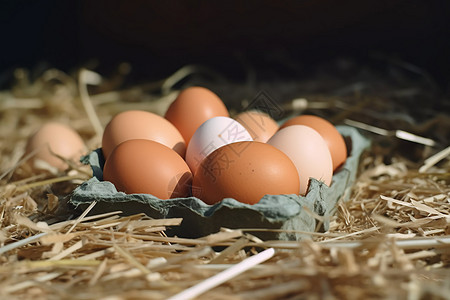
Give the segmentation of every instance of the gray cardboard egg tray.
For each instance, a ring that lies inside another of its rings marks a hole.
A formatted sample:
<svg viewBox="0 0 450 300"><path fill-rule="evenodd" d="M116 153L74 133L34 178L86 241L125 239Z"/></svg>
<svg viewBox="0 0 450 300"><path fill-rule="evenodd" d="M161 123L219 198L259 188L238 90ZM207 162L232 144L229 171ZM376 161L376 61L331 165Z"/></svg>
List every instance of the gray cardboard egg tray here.
<svg viewBox="0 0 450 300"><path fill-rule="evenodd" d="M153 218L183 218L182 225L167 229L167 234L193 238L209 235L219 231L221 227L236 229L262 228L281 229L273 231L256 231L251 233L262 239L298 240L308 236L301 232L313 232L316 228L316 220L312 214L324 216L324 230L328 230L329 222L329 217L335 213L337 203L341 198L345 201L349 199L350 191L355 179L361 155L371 143L354 128L347 126L337 126L338 130L345 138L349 152L349 156L343 166L334 174L330 187L312 178L306 196L290 195L266 195L256 204L252 205L241 203L229 197L214 205L205 204L202 200L194 197L165 200L159 199L149 194L126 194L122 192L118 192L113 184L107 181L102 181L102 169L105 162L100 148L81 159L83 163L90 164L93 171L93 177L76 188L71 195L69 203L80 209L84 209L94 201L98 201L89 214L94 214L120 210L125 215L143 213Z"/></svg>

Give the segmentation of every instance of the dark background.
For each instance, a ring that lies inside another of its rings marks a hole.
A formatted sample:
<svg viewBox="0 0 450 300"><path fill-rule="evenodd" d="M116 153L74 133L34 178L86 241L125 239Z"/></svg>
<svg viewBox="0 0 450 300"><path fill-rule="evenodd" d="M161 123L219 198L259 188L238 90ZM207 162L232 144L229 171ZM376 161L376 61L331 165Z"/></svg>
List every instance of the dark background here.
<svg viewBox="0 0 450 300"><path fill-rule="evenodd" d="M264 73L265 69L281 76L302 76L319 63L341 57L347 57L364 62L376 63L373 57L380 56L405 61L431 74L435 81L445 89L450 80L450 1L395 0L385 1L334 1L330 0L280 1L230 1L212 2L204 1L162 2L144 1L2 1L0 5L0 87L5 84L8 74L16 67L35 68L41 64L69 71L88 64L105 73L112 72L120 62L126 61L132 65L132 78L141 79L163 78L182 66L191 63L203 64L238 80L245 74L245 68L249 66Z"/></svg>

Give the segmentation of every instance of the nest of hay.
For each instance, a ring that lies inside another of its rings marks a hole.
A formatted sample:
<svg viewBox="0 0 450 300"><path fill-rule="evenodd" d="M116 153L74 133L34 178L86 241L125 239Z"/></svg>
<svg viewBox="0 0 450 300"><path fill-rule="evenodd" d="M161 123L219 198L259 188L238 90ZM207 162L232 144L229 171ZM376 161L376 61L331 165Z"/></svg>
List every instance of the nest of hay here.
<svg viewBox="0 0 450 300"><path fill-rule="evenodd" d="M450 127L449 116L444 113L446 96L436 92L425 77L410 76L409 71L399 68L388 76L361 67L354 77L339 76L336 65L330 66L326 75L320 71L310 79L301 81L265 82L250 85L228 81L216 76L204 76L205 70L196 66L187 66L168 78L157 82L124 85L124 75L119 72L128 66L121 65L116 76L100 78L98 74L85 70L73 75L50 69L31 79L26 70L15 70L11 88L0 93L0 299L166 299L242 262L266 249L276 249L271 258L213 288L206 290L201 296L210 299L311 299L446 298L450 292L450 164L448 146ZM89 167L69 162L70 167L61 173L50 170L33 170L24 163L28 158L23 156L27 139L38 126L49 120L57 120L69 124L81 134L90 150L100 146L102 128L114 113L127 109L144 109L162 114L183 86L203 84L223 95L231 111L238 112L260 88L271 91L287 111L314 113L328 118L336 124L355 120L371 126L366 131L374 145L361 160L357 179L348 202L340 202L326 232L319 230L307 234L310 238L299 241L263 241L253 236L256 229L246 228L230 230L226 228L205 237L190 239L165 235L166 228L180 226L182 219L152 219L143 214L122 216L120 211L86 216L96 202L81 213L67 205L67 200L74 188L92 176ZM394 135L397 129L432 140L434 147L403 140ZM370 133L374 127L385 129L382 135Z"/></svg>

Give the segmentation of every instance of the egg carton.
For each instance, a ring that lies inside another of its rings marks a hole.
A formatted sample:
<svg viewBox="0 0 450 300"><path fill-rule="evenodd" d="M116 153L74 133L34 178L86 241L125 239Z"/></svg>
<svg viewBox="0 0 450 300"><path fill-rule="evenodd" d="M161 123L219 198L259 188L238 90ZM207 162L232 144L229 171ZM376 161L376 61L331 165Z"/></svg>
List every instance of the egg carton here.
<svg viewBox="0 0 450 300"><path fill-rule="evenodd" d="M330 216L334 215L336 208L336 203L341 199L345 201L350 198L350 191L355 179L361 155L370 145L369 140L360 134L357 129L347 126L337 126L338 131L344 136L350 154L344 164L333 176L330 187L312 178L306 196L292 195L266 195L256 204L252 205L239 202L231 198L226 198L214 205L209 205L194 197L163 200L149 194L127 194L117 191L114 185L110 182L102 180L104 159L101 149L97 149L81 159L83 163L90 164L93 171L93 177L76 188L71 195L69 203L80 209L84 209L94 201L98 201L89 214L103 213L120 210L125 215L143 213L153 218L183 218L182 225L168 229L167 233L183 237L194 238L204 236L219 231L222 227L234 229L256 229L261 228L276 229L271 231L256 231L251 233L264 240L276 239L287 240L298 240L309 236L304 232L313 232L316 228L316 220L314 214L324 217L324 230L328 229Z"/></svg>

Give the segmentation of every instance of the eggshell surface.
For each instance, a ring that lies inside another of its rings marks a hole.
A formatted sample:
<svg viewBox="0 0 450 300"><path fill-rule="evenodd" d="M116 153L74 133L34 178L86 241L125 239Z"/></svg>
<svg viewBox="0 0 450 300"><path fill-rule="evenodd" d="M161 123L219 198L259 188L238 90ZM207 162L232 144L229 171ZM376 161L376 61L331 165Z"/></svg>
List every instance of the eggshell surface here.
<svg viewBox="0 0 450 300"><path fill-rule="evenodd" d="M192 181L192 175L187 165L181 157L173 150L157 142L143 139L136 139L123 142L116 146L105 163L103 173L103 179L113 183L118 191L124 192L128 194L141 193L150 194L162 199L166 199L182 197L188 197L190 194L190 188Z"/></svg>
<svg viewBox="0 0 450 300"><path fill-rule="evenodd" d="M186 161L194 175L202 160L215 150L225 145L236 142L243 141L251 141L253 140L249 132L239 123L231 118L218 116L210 119L204 122L196 131L189 142L186 153Z"/></svg>
<svg viewBox="0 0 450 300"><path fill-rule="evenodd" d="M186 149L185 141L177 129L168 121L162 117L151 112L136 110L131 110L129 111L121 112L112 118L105 128L102 139L102 150L105 157L107 159L114 148L122 142L133 139L146 139L158 142L174 150L182 157L184 157Z"/></svg>
<svg viewBox="0 0 450 300"><path fill-rule="evenodd" d="M208 119L219 116L229 117L228 110L220 98L214 93L208 89L203 87L191 87L181 91L175 100L169 107L164 117L171 122L179 131L188 145L190 140L198 127Z"/></svg>
<svg viewBox="0 0 450 300"><path fill-rule="evenodd" d="M52 152L62 157L76 161L79 161L80 158L87 150L81 136L72 128L64 124L57 122L48 122L41 127L38 131L29 138L26 148L26 154L36 152L31 161L41 160L46 162L50 165L60 170L65 170L68 166L64 161L52 154Z"/></svg>
<svg viewBox="0 0 450 300"><path fill-rule="evenodd" d="M251 135L254 141L265 142L276 133L279 128L278 124L268 115L264 113L257 111L249 111L238 114L235 119L246 128Z"/></svg>
<svg viewBox="0 0 450 300"><path fill-rule="evenodd" d="M267 194L275 195L280 194L297 194L299 189L299 177L295 166L289 158L284 153L272 146L261 142L244 141L226 145L214 151L203 160L194 176L192 191L194 196L202 200L208 204L213 204L218 202L225 198L230 197L244 203L253 204L258 203L261 198Z"/></svg>
<svg viewBox="0 0 450 300"><path fill-rule="evenodd" d="M333 170L335 170L341 166L345 161L347 157L347 150L344 138L343 137L332 123L320 117L312 115L301 115L287 120L279 129L289 126L294 125L303 125L308 126L312 128L318 132L323 138L326 142L331 154L333 163Z"/></svg>
<svg viewBox="0 0 450 300"><path fill-rule="evenodd" d="M293 162L297 169L300 182L300 188L299 193L305 196L309 183L309 178L311 177L323 182L330 187L333 173L333 166L330 152L325 141L318 132L308 126L300 125L292 125L279 130L267 143L272 145L286 154Z"/></svg>

